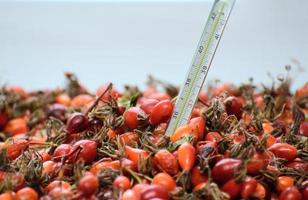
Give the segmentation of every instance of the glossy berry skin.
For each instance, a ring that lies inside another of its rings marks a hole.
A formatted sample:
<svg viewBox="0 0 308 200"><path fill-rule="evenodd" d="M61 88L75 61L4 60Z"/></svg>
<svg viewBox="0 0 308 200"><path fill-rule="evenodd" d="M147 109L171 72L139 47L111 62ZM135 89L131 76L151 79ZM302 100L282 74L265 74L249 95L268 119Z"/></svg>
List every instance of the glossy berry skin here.
<svg viewBox="0 0 308 200"><path fill-rule="evenodd" d="M127 190L131 187L130 180L125 176L121 175L119 176L114 180L113 185L114 187L125 191L126 190Z"/></svg>
<svg viewBox="0 0 308 200"><path fill-rule="evenodd" d="M156 184L151 184L153 185L148 186L144 189L143 189L141 193L141 197L140 200L152 200L156 198L159 199L164 200L168 200L169 198L168 192L165 188L161 186Z"/></svg>
<svg viewBox="0 0 308 200"><path fill-rule="evenodd" d="M240 166L241 162L241 161L236 159L230 158L224 158L216 163L212 170L212 174L211 174L214 181L219 183L223 183L233 178L234 178L235 173L237 168Z"/></svg>
<svg viewBox="0 0 308 200"><path fill-rule="evenodd" d="M38 196L37 192L33 189L29 187L25 187L21 189L16 193L17 199L22 200L38 200L39 197Z"/></svg>
<svg viewBox="0 0 308 200"><path fill-rule="evenodd" d="M141 108L137 107L132 107L128 109L127 109L124 114L124 119L126 126L130 128L131 129L136 129L140 124L140 122L139 117L143 118L145 117L145 113L144 112Z"/></svg>
<svg viewBox="0 0 308 200"><path fill-rule="evenodd" d="M251 177L246 177L244 181L242 183L241 191L240 193L242 198L246 198L245 199L251 196L256 189L257 187L257 183L258 183L256 179Z"/></svg>
<svg viewBox="0 0 308 200"><path fill-rule="evenodd" d="M152 181L153 184L157 184L162 186L163 187L169 191L167 192L170 192L174 190L176 186L176 182L175 181L169 174L165 173L159 173L155 175Z"/></svg>
<svg viewBox="0 0 308 200"><path fill-rule="evenodd" d="M293 186L286 188L284 191L283 190L279 196L279 200L300 200L302 199L302 195L301 194L297 188Z"/></svg>
<svg viewBox="0 0 308 200"><path fill-rule="evenodd" d="M178 149L178 158L179 164L184 171L190 171L194 165L196 158L196 151L194 147L194 146L187 142L184 142Z"/></svg>
<svg viewBox="0 0 308 200"><path fill-rule="evenodd" d="M149 122L153 125L157 125L161 123L166 122L169 120L172 114L173 109L173 105L170 100L165 100L161 101L154 106L149 116Z"/></svg>
<svg viewBox="0 0 308 200"><path fill-rule="evenodd" d="M140 102L140 107L146 114L150 114L152 111L154 107L159 101L155 99L145 99L147 98L143 99L141 103Z"/></svg>
<svg viewBox="0 0 308 200"><path fill-rule="evenodd" d="M260 183L258 181L257 186L254 192L254 193L250 196L255 198L258 199L264 199L266 196L266 192L267 192L265 187Z"/></svg>
<svg viewBox="0 0 308 200"><path fill-rule="evenodd" d="M259 171L262 170L266 169L266 168L269 162L269 158L265 152L256 152L250 159L248 163L247 164L247 172L250 174L255 175L261 172Z"/></svg>
<svg viewBox="0 0 308 200"><path fill-rule="evenodd" d="M127 190L123 193L122 200L137 200L139 199L135 191L131 189Z"/></svg>
<svg viewBox="0 0 308 200"><path fill-rule="evenodd" d="M285 190L289 187L293 186L294 184L294 179L292 177L288 176L280 176L277 178L276 185L276 189L279 193Z"/></svg>
<svg viewBox="0 0 308 200"><path fill-rule="evenodd" d="M196 166L192 169L191 176L191 180L192 184L194 187L200 184L201 183L203 183L207 182L208 179L205 174L200 171L200 166Z"/></svg>
<svg viewBox="0 0 308 200"><path fill-rule="evenodd" d="M222 191L227 193L229 195L231 199L234 199L238 197L240 193L241 189L241 183L238 183L234 180L236 179L232 179L223 184L222 188L221 189Z"/></svg>
<svg viewBox="0 0 308 200"><path fill-rule="evenodd" d="M178 173L179 169L178 163L176 157L171 153L167 150L163 149L157 152L154 157L154 161L155 165L160 171L165 172L171 175L174 175Z"/></svg>
<svg viewBox="0 0 308 200"><path fill-rule="evenodd" d="M87 174L79 180L78 185L78 190L85 196L90 196L92 195L98 190L99 184L98 178L90 173Z"/></svg>
<svg viewBox="0 0 308 200"><path fill-rule="evenodd" d="M62 121L65 121L66 119L66 115L65 117L66 111L66 107L64 105L60 104L55 104L51 105L48 109L47 113L47 117L53 117L58 119Z"/></svg>
<svg viewBox="0 0 308 200"><path fill-rule="evenodd" d="M197 127L198 131L198 141L199 141L203 140L204 136L205 128L206 124L206 120L205 122L204 118L200 117L194 117L196 118L192 118L189 123L190 124L195 125Z"/></svg>
<svg viewBox="0 0 308 200"><path fill-rule="evenodd" d="M194 142L198 142L197 141L199 137L199 127L194 124L187 124L182 126L181 126L178 128L176 130L171 136L171 138L170 138L172 142L175 142L179 140L183 137L186 136L190 136L190 135L194 136Z"/></svg>
<svg viewBox="0 0 308 200"><path fill-rule="evenodd" d="M103 122L101 120L95 119L93 119L89 121L89 130L93 131L97 131L100 130L103 125Z"/></svg>
<svg viewBox="0 0 308 200"><path fill-rule="evenodd" d="M277 140L274 136L269 134L267 139L266 142L266 147L268 148L277 142Z"/></svg>
<svg viewBox="0 0 308 200"><path fill-rule="evenodd" d="M303 122L301 123L299 133L304 136L307 137L308 137L308 121Z"/></svg>
<svg viewBox="0 0 308 200"><path fill-rule="evenodd" d="M80 140L75 143L74 144L71 151L76 151L76 153L74 153L69 157L70 162L74 162L75 159L85 161L85 163L90 163L95 159L97 151L96 152L97 145L95 141L89 140ZM79 148L80 150L80 151L75 149ZM76 157L77 154L77 159Z"/></svg>
<svg viewBox="0 0 308 200"><path fill-rule="evenodd" d="M68 119L67 124L67 130L69 134L72 134L81 132L87 129L89 124L88 123L88 119L84 114L76 112L77 113L73 113Z"/></svg>
<svg viewBox="0 0 308 200"><path fill-rule="evenodd" d="M0 195L0 200L15 200L16 198L13 192L5 192L1 194Z"/></svg>
<svg viewBox="0 0 308 200"><path fill-rule="evenodd" d="M71 152L72 148L72 145L68 144L62 144L58 146L55 150L53 154L54 160L56 161L60 161L62 157L63 157Z"/></svg>
<svg viewBox="0 0 308 200"><path fill-rule="evenodd" d="M139 184L135 184L132 189L135 193L137 198L136 199L140 200L141 198L141 194L143 190L144 190L149 186L151 185L144 183L137 183Z"/></svg>
<svg viewBox="0 0 308 200"><path fill-rule="evenodd" d="M16 140L14 141L10 144L8 144L7 149L7 157L9 160L13 160L17 158L19 156L20 156L23 151L28 147L29 143L27 140L21 139L20 140Z"/></svg>
<svg viewBox="0 0 308 200"><path fill-rule="evenodd" d="M286 159L286 160L290 161L294 160L297 156L297 149L293 146L289 144L285 143L276 143L267 149L270 151L274 153L277 157Z"/></svg>
<svg viewBox="0 0 308 200"><path fill-rule="evenodd" d="M301 190L302 198L304 199L308 199L308 186L305 187L305 188Z"/></svg>
<svg viewBox="0 0 308 200"><path fill-rule="evenodd" d="M171 100L171 97L167 94L158 92L154 92L156 93L152 93L151 95L147 96L152 99L156 99L160 101L167 100Z"/></svg>
<svg viewBox="0 0 308 200"><path fill-rule="evenodd" d="M134 171L138 171L138 162L137 164L131 160L126 158L122 158L121 161L122 166L126 168L130 169Z"/></svg>

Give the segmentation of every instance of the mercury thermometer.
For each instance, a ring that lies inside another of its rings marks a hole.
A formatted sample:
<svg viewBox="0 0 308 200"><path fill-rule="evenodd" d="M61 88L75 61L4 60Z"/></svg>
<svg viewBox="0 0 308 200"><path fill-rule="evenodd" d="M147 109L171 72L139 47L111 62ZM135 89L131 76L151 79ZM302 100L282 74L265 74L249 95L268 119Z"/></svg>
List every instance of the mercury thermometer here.
<svg viewBox="0 0 308 200"><path fill-rule="evenodd" d="M217 48L227 22L233 7L235 3L235 0L215 0L211 10L199 42L189 70L184 83L181 89L177 98L172 116L170 121L166 130L166 135L172 135L177 128L187 123L190 118L192 110L197 100L200 91L203 85L205 79L208 73L210 67Z"/></svg>

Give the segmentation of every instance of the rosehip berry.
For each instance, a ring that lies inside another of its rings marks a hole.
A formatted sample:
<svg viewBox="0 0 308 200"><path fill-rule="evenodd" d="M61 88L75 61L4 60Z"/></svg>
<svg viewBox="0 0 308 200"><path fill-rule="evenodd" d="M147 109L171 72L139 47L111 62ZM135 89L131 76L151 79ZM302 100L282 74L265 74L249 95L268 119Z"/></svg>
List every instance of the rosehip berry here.
<svg viewBox="0 0 308 200"><path fill-rule="evenodd" d="M124 114L123 117L124 115L125 124L131 129L136 129L140 124L140 119L145 118L145 113L141 108L137 107L132 107L128 109L127 109Z"/></svg>
<svg viewBox="0 0 308 200"><path fill-rule="evenodd" d="M8 116L5 112L0 112L0 130L2 130L5 126L7 123L9 119Z"/></svg>
<svg viewBox="0 0 308 200"><path fill-rule="evenodd" d="M308 137L308 122L306 121L307 122L303 122L301 123L299 133L304 136Z"/></svg>
<svg viewBox="0 0 308 200"><path fill-rule="evenodd" d="M88 120L86 116L84 114L76 112L77 113L73 113L69 118L67 122L67 130L70 134L77 133L81 132L87 129L88 127Z"/></svg>
<svg viewBox="0 0 308 200"><path fill-rule="evenodd" d="M228 115L234 115L238 118L236 119L240 119L242 116L243 111L242 110L243 105L243 101L242 99L238 97L231 96L229 97L225 100L226 111Z"/></svg>
<svg viewBox="0 0 308 200"><path fill-rule="evenodd" d="M65 121L66 119L65 115L66 111L66 107L64 105L60 104L55 104L51 105L48 109L47 114L48 117L53 117L58 119L62 121Z"/></svg>
<svg viewBox="0 0 308 200"><path fill-rule="evenodd" d="M90 196L94 194L98 189L99 185L99 182L97 177L90 173L88 174L87 174L79 180L78 186L78 190L81 191L84 196Z"/></svg>

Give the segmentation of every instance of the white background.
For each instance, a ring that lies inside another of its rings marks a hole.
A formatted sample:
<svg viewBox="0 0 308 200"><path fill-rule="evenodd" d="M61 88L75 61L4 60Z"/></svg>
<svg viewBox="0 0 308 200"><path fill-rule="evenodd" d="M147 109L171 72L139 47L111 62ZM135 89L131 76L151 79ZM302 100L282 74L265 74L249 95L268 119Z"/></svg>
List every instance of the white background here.
<svg viewBox="0 0 308 200"><path fill-rule="evenodd" d="M0 1L0 82L21 85L29 89L47 88L63 85L63 71L72 71L77 73L83 83L93 90L101 84L110 80L120 87L127 83L143 86L148 74L152 74L158 78L177 84L182 84L213 1L109 1L46 1ZM247 81L249 77L254 77L255 81L270 83L267 72L271 72L275 76L280 73L284 73L284 65L293 64L293 74L297 74L294 85L299 86L308 80L308 0L238 0L231 16L208 76L208 80L218 79L239 83ZM291 59L297 59L305 71L298 73L298 68Z"/></svg>

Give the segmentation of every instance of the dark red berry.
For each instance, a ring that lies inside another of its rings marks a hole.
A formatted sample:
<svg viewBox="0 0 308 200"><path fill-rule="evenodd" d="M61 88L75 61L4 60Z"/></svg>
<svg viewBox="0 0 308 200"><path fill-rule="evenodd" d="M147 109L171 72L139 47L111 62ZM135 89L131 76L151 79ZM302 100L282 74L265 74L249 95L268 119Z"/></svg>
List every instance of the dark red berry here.
<svg viewBox="0 0 308 200"><path fill-rule="evenodd" d="M308 137L308 122L306 121L301 123L299 133L304 136Z"/></svg>
<svg viewBox="0 0 308 200"><path fill-rule="evenodd" d="M51 105L48 109L47 116L49 117L53 117L58 119L62 121L65 121L66 119L66 115L65 117L66 111L66 107L64 105L60 104L55 104Z"/></svg>
<svg viewBox="0 0 308 200"><path fill-rule="evenodd" d="M89 130L96 131L96 130L100 130L102 128L103 124L103 122L101 120L97 119L93 119L89 121Z"/></svg>
<svg viewBox="0 0 308 200"><path fill-rule="evenodd" d="M297 188L293 186L292 186L290 187L289 187L282 191L279 197L279 200L300 200L302 199L302 195L301 194Z"/></svg>
<svg viewBox="0 0 308 200"><path fill-rule="evenodd" d="M241 161L236 159L230 158L224 158L216 163L212 170L212 174L211 174L214 181L219 183L223 183L233 178L234 178L237 168L241 165Z"/></svg>
<svg viewBox="0 0 308 200"><path fill-rule="evenodd" d="M229 97L225 99L225 103L226 111L228 115L235 115L239 120L242 116L242 112L243 113L242 109L243 105L243 99L238 97L230 96Z"/></svg>
<svg viewBox="0 0 308 200"><path fill-rule="evenodd" d="M90 163L95 159L96 155L97 145L95 141L89 140L80 140L73 144L73 145L69 159L70 162L78 161L82 160L86 163Z"/></svg>
<svg viewBox="0 0 308 200"><path fill-rule="evenodd" d="M70 134L77 133L81 132L87 129L89 124L88 121L88 119L84 114L76 112L77 113L73 113L69 118L67 122L67 130Z"/></svg>
<svg viewBox="0 0 308 200"><path fill-rule="evenodd" d="M7 114L4 112L0 112L0 130L4 130L3 129L7 123L9 119Z"/></svg>

